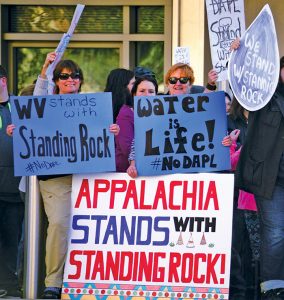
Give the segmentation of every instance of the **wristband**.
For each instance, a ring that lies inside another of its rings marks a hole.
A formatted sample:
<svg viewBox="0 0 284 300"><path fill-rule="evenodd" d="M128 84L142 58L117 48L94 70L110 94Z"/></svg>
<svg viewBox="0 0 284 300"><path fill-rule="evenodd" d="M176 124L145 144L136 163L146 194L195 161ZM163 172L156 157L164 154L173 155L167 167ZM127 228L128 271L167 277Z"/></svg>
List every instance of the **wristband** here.
<svg viewBox="0 0 284 300"><path fill-rule="evenodd" d="M206 88L207 89L211 91L215 91L217 88L217 86L215 85L213 85L209 83L207 83Z"/></svg>

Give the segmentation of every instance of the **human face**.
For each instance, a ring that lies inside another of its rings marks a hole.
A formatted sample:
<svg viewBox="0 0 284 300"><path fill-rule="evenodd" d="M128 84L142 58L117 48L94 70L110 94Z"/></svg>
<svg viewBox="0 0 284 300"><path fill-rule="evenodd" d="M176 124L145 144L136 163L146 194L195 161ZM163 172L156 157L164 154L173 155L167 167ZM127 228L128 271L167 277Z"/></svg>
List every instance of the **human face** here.
<svg viewBox="0 0 284 300"><path fill-rule="evenodd" d="M231 105L231 102L229 98L225 96L226 111L227 115L229 113Z"/></svg>
<svg viewBox="0 0 284 300"><path fill-rule="evenodd" d="M190 81L187 81L189 82L182 84L179 80L174 84L170 84L168 81L167 85L169 92L170 95L178 95L185 94L189 93L191 84L190 85ZM183 70L179 69L177 69L172 73L170 77L177 77L175 78L187 77Z"/></svg>
<svg viewBox="0 0 284 300"><path fill-rule="evenodd" d="M135 81L135 77L134 77L129 81L129 85L128 83L127 87L130 92L130 94Z"/></svg>
<svg viewBox="0 0 284 300"><path fill-rule="evenodd" d="M145 80L138 85L137 89L136 96L154 96L156 95L155 88L154 84L152 82Z"/></svg>
<svg viewBox="0 0 284 300"><path fill-rule="evenodd" d="M59 94L63 94L78 93L80 87L81 81L81 79L80 78L76 78L72 79L70 75L68 79L60 79L60 78L56 81L56 85L57 85L59 90ZM61 74L70 74L73 73L69 70L65 68L61 71Z"/></svg>

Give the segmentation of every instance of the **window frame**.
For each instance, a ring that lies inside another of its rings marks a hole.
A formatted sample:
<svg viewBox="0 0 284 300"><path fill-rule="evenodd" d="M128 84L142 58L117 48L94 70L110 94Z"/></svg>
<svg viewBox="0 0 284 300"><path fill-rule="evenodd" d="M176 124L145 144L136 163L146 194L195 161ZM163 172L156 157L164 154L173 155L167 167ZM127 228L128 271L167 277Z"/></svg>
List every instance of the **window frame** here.
<svg viewBox="0 0 284 300"><path fill-rule="evenodd" d="M172 51L172 0L109 0L105 3L102 3L101 0L85 0L83 4L97 6L106 6L121 5L123 8L123 34L85 34L77 33L72 36L71 41L68 47L71 47L77 43L82 47L88 47L88 43L102 43L107 42L114 43L118 42L122 44L122 49L120 59L120 67L130 69L134 63L132 42L143 42L160 41L164 42L164 75L171 65ZM57 46L62 36L62 33L9 33L7 28L8 21L4 11L6 6L11 5L50 5L57 6L68 5L76 6L77 2L73 0L61 0L59 4L56 0L0 0L0 13L3 18L1 27L2 37L0 43L0 49L8 48L8 51L1 51L1 61L8 61L9 74L14 74L13 69L15 65L13 50L11 50L12 44L14 48L15 43L22 43L26 45L30 43L39 47L43 47L47 44ZM131 6L164 6L164 34L144 34L130 33L130 20Z"/></svg>

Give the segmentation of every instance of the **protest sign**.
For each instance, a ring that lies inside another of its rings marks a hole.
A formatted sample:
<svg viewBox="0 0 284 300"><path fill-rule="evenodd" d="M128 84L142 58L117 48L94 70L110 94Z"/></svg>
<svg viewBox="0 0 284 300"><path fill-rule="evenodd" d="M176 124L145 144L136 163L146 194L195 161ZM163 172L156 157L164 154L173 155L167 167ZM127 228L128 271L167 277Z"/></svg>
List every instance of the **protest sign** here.
<svg viewBox="0 0 284 300"><path fill-rule="evenodd" d="M226 117L224 92L212 92L214 93L168 96L160 95L152 97L135 97L134 102L135 142L135 158L137 170L139 175L158 175L174 173L203 172L225 170L230 169L229 148L222 145L222 140L227 134L227 121Z"/></svg>
<svg viewBox="0 0 284 300"><path fill-rule="evenodd" d="M80 18L85 6L86 5L78 4L75 11L69 28L67 33L64 33L55 51L57 55L55 59L48 67L47 72L46 70L46 75L48 79L48 94L53 94L54 87L54 83L52 79L53 77L53 72L56 66L61 59L66 49L75 30Z"/></svg>
<svg viewBox="0 0 284 300"><path fill-rule="evenodd" d="M212 64L214 69L218 74L218 81L227 80L227 63L229 58L230 50L230 46L233 40L234 40L238 37L242 36L245 30L244 5L243 0L234 1L228 0L217 1L213 0L206 0L207 15L208 23L208 27L210 43Z"/></svg>
<svg viewBox="0 0 284 300"><path fill-rule="evenodd" d="M28 176L35 175L62 174L84 173L108 171L115 171L114 144L114 140L113 136L109 131L109 127L112 122L112 100L111 93L92 93L88 94L66 94L43 96L25 96L19 97L15 96L11 97L11 106L12 120L16 127L13 134L15 176L24 175Z"/></svg>
<svg viewBox="0 0 284 300"><path fill-rule="evenodd" d="M230 58L228 71L230 84L235 97L244 108L250 111L255 111L265 106L270 100L277 86L279 77L279 53L275 26L272 14L268 5L265 5L264 7L257 17L244 34L240 41L240 46L237 50L233 51Z"/></svg>
<svg viewBox="0 0 284 300"><path fill-rule="evenodd" d="M180 63L188 64L189 66L190 62L189 51L189 47L176 47L174 51L174 59L173 64Z"/></svg>
<svg viewBox="0 0 284 300"><path fill-rule="evenodd" d="M70 225L71 230L62 289L62 299L98 299L95 297L129 297L140 296L152 300L165 297L173 299L183 298L198 299L228 299L230 270L231 236L233 197L233 184L234 178L232 174L179 174L147 178L142 176L135 180L122 173L83 175L74 175L72 186L72 211Z"/></svg>

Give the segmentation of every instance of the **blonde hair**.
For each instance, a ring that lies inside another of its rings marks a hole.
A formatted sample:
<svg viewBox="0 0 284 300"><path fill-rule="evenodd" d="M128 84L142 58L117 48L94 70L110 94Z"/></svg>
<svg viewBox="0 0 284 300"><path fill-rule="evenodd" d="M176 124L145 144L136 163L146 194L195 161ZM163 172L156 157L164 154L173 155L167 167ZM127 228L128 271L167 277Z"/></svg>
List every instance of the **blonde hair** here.
<svg viewBox="0 0 284 300"><path fill-rule="evenodd" d="M195 79L194 75L194 71L193 70L188 64L181 63L177 63L170 67L170 68L167 72L165 76L165 83L167 86L168 82L169 78L170 78L172 73L179 69L181 69L185 75L184 77L188 77L189 79L190 84L193 84Z"/></svg>

